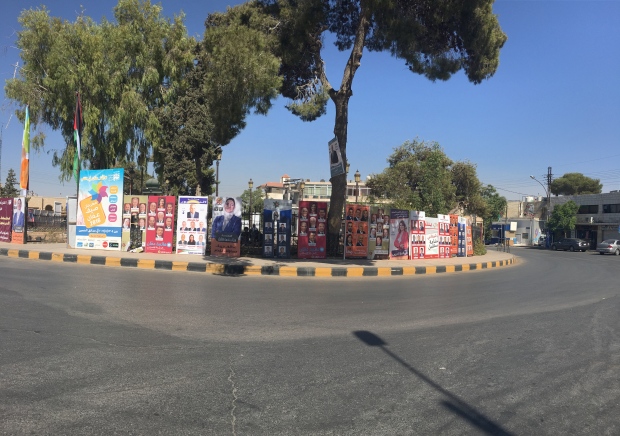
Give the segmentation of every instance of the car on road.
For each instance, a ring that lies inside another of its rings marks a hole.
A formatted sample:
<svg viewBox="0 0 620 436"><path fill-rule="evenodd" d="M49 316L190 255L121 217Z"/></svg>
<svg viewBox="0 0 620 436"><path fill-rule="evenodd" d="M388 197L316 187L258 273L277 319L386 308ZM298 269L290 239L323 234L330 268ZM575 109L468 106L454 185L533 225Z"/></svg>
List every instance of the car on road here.
<svg viewBox="0 0 620 436"><path fill-rule="evenodd" d="M598 244L596 250L601 254L609 254L620 255L620 240L616 239L606 239Z"/></svg>
<svg viewBox="0 0 620 436"><path fill-rule="evenodd" d="M580 251L585 252L589 247L589 243L584 240L576 238L564 238L559 240L552 243L551 246L551 250L559 250Z"/></svg>
<svg viewBox="0 0 620 436"><path fill-rule="evenodd" d="M539 247L546 247L546 237L545 235L541 235L536 243L536 246Z"/></svg>

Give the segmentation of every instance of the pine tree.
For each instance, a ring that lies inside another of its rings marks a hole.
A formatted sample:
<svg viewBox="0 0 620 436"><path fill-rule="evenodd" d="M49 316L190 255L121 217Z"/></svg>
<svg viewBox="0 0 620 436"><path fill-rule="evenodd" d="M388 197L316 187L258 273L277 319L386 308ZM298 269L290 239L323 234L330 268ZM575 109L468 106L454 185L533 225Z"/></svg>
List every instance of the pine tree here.
<svg viewBox="0 0 620 436"><path fill-rule="evenodd" d="M0 189L0 197L7 198L11 198L19 196L19 191L17 187L19 182L16 177L15 171L11 168L9 169L5 183Z"/></svg>

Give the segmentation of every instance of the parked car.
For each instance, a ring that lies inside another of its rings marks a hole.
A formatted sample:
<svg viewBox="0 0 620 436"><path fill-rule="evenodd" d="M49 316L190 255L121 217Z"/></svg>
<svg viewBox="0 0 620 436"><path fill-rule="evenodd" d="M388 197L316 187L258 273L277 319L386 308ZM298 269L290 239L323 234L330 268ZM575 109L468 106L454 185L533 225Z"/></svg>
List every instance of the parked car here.
<svg viewBox="0 0 620 436"><path fill-rule="evenodd" d="M620 240L616 239L606 239L597 245L597 250L601 255L607 253L616 255L620 255Z"/></svg>
<svg viewBox="0 0 620 436"><path fill-rule="evenodd" d="M584 240L576 238L564 238L559 240L552 243L550 248L553 250L563 250L576 251L576 250L584 252L589 248L589 243Z"/></svg>
<svg viewBox="0 0 620 436"><path fill-rule="evenodd" d="M546 237L545 235L541 235L538 240L536 244L536 246L541 247L545 247L546 245Z"/></svg>

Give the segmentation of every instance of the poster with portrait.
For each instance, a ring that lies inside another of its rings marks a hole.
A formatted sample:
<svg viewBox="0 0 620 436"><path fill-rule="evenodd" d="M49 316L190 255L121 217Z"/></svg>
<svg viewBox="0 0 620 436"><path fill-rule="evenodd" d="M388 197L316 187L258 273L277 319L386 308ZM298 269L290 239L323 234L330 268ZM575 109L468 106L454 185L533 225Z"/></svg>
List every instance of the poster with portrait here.
<svg viewBox="0 0 620 436"><path fill-rule="evenodd" d="M0 242L11 242L11 233L14 210L13 209L13 198L0 198Z"/></svg>
<svg viewBox="0 0 620 436"><path fill-rule="evenodd" d="M469 220L466 224L466 230L465 228L466 238L466 250L467 256L473 256L473 243L472 226L470 221Z"/></svg>
<svg viewBox="0 0 620 436"><path fill-rule="evenodd" d="M439 246L439 258L450 258L451 245L450 238L450 215L438 214Z"/></svg>
<svg viewBox="0 0 620 436"><path fill-rule="evenodd" d="M340 149L338 139L334 138L328 142L329 153L330 169L330 173L332 178L345 173L345 168Z"/></svg>
<svg viewBox="0 0 620 436"><path fill-rule="evenodd" d="M176 254L183 254L203 255L205 252L207 237L207 223L209 204L209 198L204 196L179 196L178 201L178 214L175 227L176 231Z"/></svg>
<svg viewBox="0 0 620 436"><path fill-rule="evenodd" d="M410 235L408 230L410 218L410 210L391 209L390 214L390 259L395 260L400 260L409 259L410 247L409 241Z"/></svg>
<svg viewBox="0 0 620 436"><path fill-rule="evenodd" d="M213 197L212 205L213 219L211 229L211 255L221 257L240 257L240 246L241 224L242 202L240 197Z"/></svg>
<svg viewBox="0 0 620 436"><path fill-rule="evenodd" d="M345 216L345 258L368 258L368 253L369 235L371 231L369 214L370 210L369 206L358 204L348 204L346 209L347 213ZM376 240L376 222L372 231Z"/></svg>
<svg viewBox="0 0 620 436"><path fill-rule="evenodd" d="M458 248L457 257L467 257L466 246L466 222L465 218L458 216Z"/></svg>
<svg viewBox="0 0 620 436"><path fill-rule="evenodd" d="M115 169L93 170L84 170L80 171L78 195L78 204L76 222L76 248L111 250L116 251L121 250L122 232L122 213L124 169L120 168Z"/></svg>
<svg viewBox="0 0 620 436"><path fill-rule="evenodd" d="M122 214L122 230L121 251L127 251L141 247L145 247L146 241L147 206L148 196L144 195L132 195L128 194L124 196Z"/></svg>
<svg viewBox="0 0 620 436"><path fill-rule="evenodd" d="M416 210L410 212L410 247L411 245L410 256L411 259L423 259L426 255L426 222L425 211L414 211Z"/></svg>
<svg viewBox="0 0 620 436"><path fill-rule="evenodd" d="M450 242L451 246L450 253L450 257L454 257L458 255L458 228L459 216L455 214L449 214L450 220Z"/></svg>
<svg viewBox="0 0 620 436"><path fill-rule="evenodd" d="M150 195L147 200L148 205L147 210L146 238L145 252L150 253L172 254L174 231L174 219L176 211L176 197L172 196L156 195Z"/></svg>
<svg viewBox="0 0 620 436"><path fill-rule="evenodd" d="M368 259L377 260L389 258L390 240L390 210L383 207L372 206L370 210L369 232L368 243Z"/></svg>
<svg viewBox="0 0 620 436"><path fill-rule="evenodd" d="M327 234L326 230L327 202L305 201L299 202L298 235L298 258L303 259L322 259L326 258L326 244ZM319 221L321 215L325 215L325 220ZM324 230L320 231L321 227Z"/></svg>
<svg viewBox="0 0 620 436"><path fill-rule="evenodd" d="M290 258L292 214L292 201L288 200L270 199L265 199L263 210L263 256L270 258Z"/></svg>

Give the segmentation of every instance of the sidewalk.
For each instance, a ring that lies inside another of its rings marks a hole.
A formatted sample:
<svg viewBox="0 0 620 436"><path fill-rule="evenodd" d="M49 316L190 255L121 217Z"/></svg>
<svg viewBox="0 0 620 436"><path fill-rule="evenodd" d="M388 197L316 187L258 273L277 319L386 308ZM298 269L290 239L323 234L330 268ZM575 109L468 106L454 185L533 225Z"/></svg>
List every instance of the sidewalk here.
<svg viewBox="0 0 620 436"><path fill-rule="evenodd" d="M0 242L0 256L45 261L50 261L93 265L195 272L231 276L254 275L300 277L351 277L374 276L396 276L458 272L493 268L514 265L518 261L514 254L488 250L486 255L465 258L431 259L407 261L397 260L336 259L332 258L323 260L273 259L248 257L236 258L223 258L207 256L169 254L143 253L68 248L65 243L30 243L22 245Z"/></svg>

